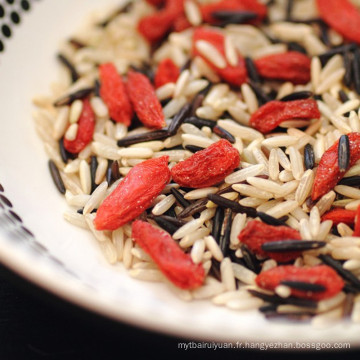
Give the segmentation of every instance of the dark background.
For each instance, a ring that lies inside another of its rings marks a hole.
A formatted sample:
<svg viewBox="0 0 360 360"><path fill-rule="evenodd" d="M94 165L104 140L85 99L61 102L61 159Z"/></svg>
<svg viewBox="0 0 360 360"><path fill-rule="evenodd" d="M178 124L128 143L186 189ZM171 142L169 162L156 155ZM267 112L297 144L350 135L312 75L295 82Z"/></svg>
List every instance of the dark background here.
<svg viewBox="0 0 360 360"><path fill-rule="evenodd" d="M109 359L145 359L168 359L175 356L190 359L257 359L270 358L282 360L304 359L309 357L318 359L322 358L327 359L359 358L360 352L355 349L345 352L330 352L319 351L312 353L299 353L260 351L238 351L226 349L212 350L194 349L185 351L177 349L178 341L191 341L191 339L179 339L146 331L103 319L58 299L25 281L0 265L0 360L25 359L64 359L68 360Z"/></svg>

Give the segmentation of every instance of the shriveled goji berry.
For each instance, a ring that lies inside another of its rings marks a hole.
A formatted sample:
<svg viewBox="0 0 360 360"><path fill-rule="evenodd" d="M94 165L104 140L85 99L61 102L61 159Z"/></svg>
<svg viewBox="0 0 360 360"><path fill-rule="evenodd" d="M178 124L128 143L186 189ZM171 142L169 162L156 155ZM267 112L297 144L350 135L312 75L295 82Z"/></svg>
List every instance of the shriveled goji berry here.
<svg viewBox="0 0 360 360"><path fill-rule="evenodd" d="M187 29L192 27L192 25L187 18L184 13L183 15L178 16L175 20L173 24L173 31L177 32L181 32Z"/></svg>
<svg viewBox="0 0 360 360"><path fill-rule="evenodd" d="M63 143L66 150L71 153L76 154L83 150L91 141L93 136L95 125L95 115L93 110L88 99L83 99L83 107L82 112L78 120L78 129L76 137L74 140L69 140L65 138L64 139Z"/></svg>
<svg viewBox="0 0 360 360"><path fill-rule="evenodd" d="M296 297L314 300L319 300L329 298L334 296L340 292L344 286L344 281L332 268L326 265L320 265L310 268L298 267L291 265L286 265L282 266L279 266L263 272L256 277L256 284L260 287L269 290L273 290L284 281L297 281L321 285L325 287L325 290L320 292L305 291L296 289L291 289L291 295Z"/></svg>
<svg viewBox="0 0 360 360"><path fill-rule="evenodd" d="M275 100L269 102L259 108L256 112L252 114L250 121L251 126L264 134L268 133L285 121L296 119L302 119L307 120L320 118L320 113L316 101L312 99L306 99L302 100L286 101L286 102Z"/></svg>
<svg viewBox="0 0 360 360"><path fill-rule="evenodd" d="M184 0L166 0L165 7L153 14L144 17L139 21L138 26L138 30L150 43L154 43L164 38L168 34L177 18L183 15L184 10L183 6Z"/></svg>
<svg viewBox="0 0 360 360"><path fill-rule="evenodd" d="M270 257L279 262L287 262L295 259L302 254L298 251L292 251L281 253L270 252L262 250L261 246L266 243L275 241L286 240L301 240L301 235L297 230L284 226L275 226L269 225L257 220L252 220L247 223L246 227L242 230L238 236L239 241L247 246L254 254L264 256Z"/></svg>
<svg viewBox="0 0 360 360"><path fill-rule="evenodd" d="M159 195L166 185L170 180L170 171L168 167L168 156L161 157L147 160L133 167L127 175L119 184L113 192L105 199L96 212L94 223L97 230L114 230L134 219L142 213L151 203L155 197Z"/></svg>
<svg viewBox="0 0 360 360"><path fill-rule="evenodd" d="M344 223L348 225L353 225L355 220L356 212L356 211L338 208L336 208L327 212L322 216L321 220L323 221L327 220L331 220L333 221L333 225L337 225L340 223Z"/></svg>
<svg viewBox="0 0 360 360"><path fill-rule="evenodd" d="M195 29L193 36L193 41L192 56L200 56L221 78L225 81L233 85L240 85L247 81L247 72L244 58L238 53L238 62L236 66L232 66L227 62L225 67L221 68L217 67L210 61L199 52L196 47L196 41L203 40L208 42L216 48L219 52L226 59L225 53L225 49L224 44L225 40L224 36L220 31L202 27L200 27Z"/></svg>
<svg viewBox="0 0 360 360"><path fill-rule="evenodd" d="M172 238L169 234L164 231L154 227L150 224L143 221L137 220L132 223L132 236L135 241L145 252L149 254L162 272L174 285L183 289L194 289L202 285L204 281L205 275L204 269L201 264L194 264L189 254L184 253L180 247Z"/></svg>
<svg viewBox="0 0 360 360"><path fill-rule="evenodd" d="M255 65L259 74L263 77L269 79L289 81L295 84L307 84L310 80L310 67L311 61L309 57L299 52L294 51L290 51L285 53L273 54L254 60Z"/></svg>
<svg viewBox="0 0 360 360"><path fill-rule="evenodd" d="M168 83L175 83L179 77L180 71L177 65L169 58L164 58L159 64L157 68L154 81L155 87L156 88L160 87Z"/></svg>
<svg viewBox="0 0 360 360"><path fill-rule="evenodd" d="M239 152L233 147L229 141L222 139L207 148L197 152L187 159L175 165L171 170L173 180L182 186L194 188L201 188L211 186L220 182L238 166L240 162Z"/></svg>
<svg viewBox="0 0 360 360"><path fill-rule="evenodd" d="M339 141L336 141L322 156L317 169L312 190L311 196L312 200L316 200L334 188L337 183L343 178L345 171L340 171L338 164L338 145ZM354 165L360 158L360 133L355 132L347 134L349 140L350 148L349 164L348 168Z"/></svg>
<svg viewBox="0 0 360 360"><path fill-rule="evenodd" d="M360 44L360 29L358 25L360 22L360 13L356 6L348 0L317 0L316 2L320 17L331 27L342 35L349 40L354 41Z"/></svg>
<svg viewBox="0 0 360 360"><path fill-rule="evenodd" d="M146 0L148 3L154 6L160 6L164 4L165 0Z"/></svg>
<svg viewBox="0 0 360 360"><path fill-rule="evenodd" d="M107 63L99 66L99 72L101 85L100 88L100 95L103 100L107 106L109 110L109 114L112 119L116 122L122 123L128 126L131 124L131 120L133 115L132 107L128 96L126 92L124 84L122 78L118 73L115 67L112 63Z"/></svg>
<svg viewBox="0 0 360 360"><path fill-rule="evenodd" d="M146 127L160 129L165 126L165 119L161 105L156 95L154 87L146 76L139 72L129 71L126 86L130 100L139 119Z"/></svg>
<svg viewBox="0 0 360 360"><path fill-rule="evenodd" d="M222 0L217 2L203 5L200 8L201 13L204 21L211 24L219 24L220 22L213 14L214 12L225 11L249 11L253 12L257 14L257 18L252 23L256 22L257 23L261 21L266 16L267 12L267 7L256 0Z"/></svg>
<svg viewBox="0 0 360 360"><path fill-rule="evenodd" d="M355 222L353 236L360 237L360 205L359 205L356 211Z"/></svg>

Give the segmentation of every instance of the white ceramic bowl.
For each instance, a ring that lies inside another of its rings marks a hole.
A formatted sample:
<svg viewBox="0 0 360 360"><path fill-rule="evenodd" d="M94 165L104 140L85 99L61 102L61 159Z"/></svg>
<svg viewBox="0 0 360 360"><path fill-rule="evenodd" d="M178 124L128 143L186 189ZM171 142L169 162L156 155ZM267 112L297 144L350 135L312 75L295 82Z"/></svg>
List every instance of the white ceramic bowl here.
<svg viewBox="0 0 360 360"><path fill-rule="evenodd" d="M0 182L5 190L0 192L0 262L23 277L62 298L98 314L123 322L168 334L203 340L235 341L328 342L348 342L355 346L360 346L359 325L344 323L324 329L314 329L310 325L287 321L267 321L257 312L241 312L215 306L207 301L182 302L163 285L138 281L129 277L121 265L111 266L106 263L95 241L89 233L71 225L64 220L62 214L66 207L64 200L54 187L47 168L47 159L42 144L33 127L31 98L36 94L46 94L56 73L55 55L60 41L77 29L80 21L86 14L104 5L116 4L116 0L46 0L40 1L32 0L30 11L20 10L21 22L17 25L11 25L12 34L10 38L1 37L6 49L0 53L0 79L1 119L0 144ZM0 4L7 11L1 22L10 24L9 12L20 8L20 0L11 5L2 0ZM34 236L25 231L24 227L30 230ZM21 223L14 213L21 217Z"/></svg>

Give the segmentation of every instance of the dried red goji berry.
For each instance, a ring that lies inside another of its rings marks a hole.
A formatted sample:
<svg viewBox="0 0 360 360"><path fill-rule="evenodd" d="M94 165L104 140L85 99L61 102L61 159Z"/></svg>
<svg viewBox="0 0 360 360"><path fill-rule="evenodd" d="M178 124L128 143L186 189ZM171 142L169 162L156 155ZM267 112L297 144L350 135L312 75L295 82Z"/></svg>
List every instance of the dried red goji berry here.
<svg viewBox="0 0 360 360"><path fill-rule="evenodd" d="M316 200L331 190L343 177L345 173L344 171L340 171L338 164L338 145L339 141L337 141L323 154L318 166L315 177L311 196L312 200ZM360 158L360 133L353 132L348 134L349 143L350 145L349 168L355 164Z"/></svg>
<svg viewBox="0 0 360 360"><path fill-rule="evenodd" d="M159 63L155 76L154 83L156 88L160 87L168 83L175 83L179 77L180 71L177 65L169 58L165 58Z"/></svg>
<svg viewBox="0 0 360 360"><path fill-rule="evenodd" d="M133 115L132 107L130 101L126 92L124 84L122 78L118 73L115 67L112 63L107 63L99 66L99 72L101 85L100 88L100 95L103 100L107 106L109 110L109 115L115 122L119 122L129 126Z"/></svg>
<svg viewBox="0 0 360 360"><path fill-rule="evenodd" d="M146 0L148 3L154 6L159 6L163 5L165 0Z"/></svg>
<svg viewBox="0 0 360 360"><path fill-rule="evenodd" d="M329 298L334 296L340 292L344 286L344 281L332 268L326 265L320 265L310 268L298 267L291 265L285 265L283 266L279 266L263 272L256 277L256 284L260 287L269 290L273 290L284 281L297 281L321 285L327 289L321 292L316 292L293 289L290 291L292 296L314 300L319 300Z"/></svg>
<svg viewBox="0 0 360 360"><path fill-rule="evenodd" d="M358 25L360 22L360 13L358 9L348 0L317 0L317 5L320 17L331 27L342 35L349 40L354 41L360 44L360 29Z"/></svg>
<svg viewBox="0 0 360 360"><path fill-rule="evenodd" d="M256 0L222 0L217 2L203 5L200 8L203 20L208 23L213 24L218 24L221 22L213 16L213 12L224 11L250 11L255 13L258 15L256 19L250 22L252 23L256 22L257 23L261 21L267 14L267 7Z"/></svg>
<svg viewBox="0 0 360 360"><path fill-rule="evenodd" d="M187 17L183 14L183 15L178 16L175 20L173 24L173 31L178 32L180 32L192 27L192 25L189 21Z"/></svg>
<svg viewBox="0 0 360 360"><path fill-rule="evenodd" d="M138 24L138 30L149 42L153 43L163 39L171 29L173 25L177 18L183 15L184 10L183 6L184 0L166 0L165 7L153 14L142 18Z"/></svg>
<svg viewBox="0 0 360 360"><path fill-rule="evenodd" d="M196 47L196 42L200 40L204 40L208 42L216 48L224 57L226 60L225 54L224 43L225 39L223 34L220 31L207 28L200 27L195 30L193 36L193 45L192 52L193 56L200 56L221 78L225 81L233 85L240 85L247 81L247 72L246 68L245 61L242 56L238 53L238 63L235 67L227 63L225 68L217 68L214 64L201 54L199 52Z"/></svg>
<svg viewBox="0 0 360 360"><path fill-rule="evenodd" d="M222 139L207 148L197 152L187 159L175 165L171 170L173 180L182 186L194 188L201 188L211 186L220 182L238 166L240 162L239 152L226 140Z"/></svg>
<svg viewBox="0 0 360 360"><path fill-rule="evenodd" d="M150 255L159 268L170 281L177 286L183 289L193 289L202 285L205 277L205 273L201 264L194 264L189 254L184 253L177 243L172 238L168 233L152 226L151 224L139 220L135 220L132 225L132 236L135 241L144 251Z"/></svg>
<svg viewBox="0 0 360 360"><path fill-rule="evenodd" d="M331 220L333 221L333 225L337 225L340 223L344 223L348 225L353 225L355 220L356 212L356 211L338 208L326 212L322 217L321 220L323 221L327 220Z"/></svg>
<svg viewBox="0 0 360 360"><path fill-rule="evenodd" d="M146 76L141 73L133 71L128 72L127 84L126 85L129 97L135 111L139 119L146 127L159 129L165 126L165 119L161 105L156 95L154 87Z"/></svg>
<svg viewBox="0 0 360 360"><path fill-rule="evenodd" d="M159 195L166 185L170 180L170 171L168 167L168 156L161 157L147 160L133 167L127 175L119 184L113 192L105 199L96 212L94 223L97 230L114 230L134 219L142 213L151 203L155 197Z"/></svg>
<svg viewBox="0 0 360 360"><path fill-rule="evenodd" d="M306 100L282 101L276 101L278 100L271 101L260 107L256 112L252 114L250 121L251 126L264 134L268 133L285 121L296 119L316 119L320 118L320 113L316 101L312 99L304 99Z"/></svg>
<svg viewBox="0 0 360 360"><path fill-rule="evenodd" d="M266 243L275 241L286 240L301 240L301 234L296 230L286 226L272 226L256 220L253 220L247 223L246 227L242 230L238 236L239 241L244 244L253 252L257 255L270 257L279 262L287 262L295 259L302 254L298 251L292 251L281 253L269 252L262 250L261 246Z"/></svg>
<svg viewBox="0 0 360 360"><path fill-rule="evenodd" d="M76 154L83 150L91 141L93 136L95 125L95 115L88 99L83 99L83 108L80 116L78 120L78 128L76 138L73 140L67 140L65 137L63 143L66 150L71 153Z"/></svg>
<svg viewBox="0 0 360 360"><path fill-rule="evenodd" d="M290 52L269 55L258 59L254 61L256 67L259 74L264 78L271 79L289 81L295 84L307 84L310 80L310 67L311 61L309 57L299 52L293 51L288 51Z"/></svg>
<svg viewBox="0 0 360 360"><path fill-rule="evenodd" d="M359 205L356 211L355 222L354 230L353 235L353 236L360 237L360 205Z"/></svg>

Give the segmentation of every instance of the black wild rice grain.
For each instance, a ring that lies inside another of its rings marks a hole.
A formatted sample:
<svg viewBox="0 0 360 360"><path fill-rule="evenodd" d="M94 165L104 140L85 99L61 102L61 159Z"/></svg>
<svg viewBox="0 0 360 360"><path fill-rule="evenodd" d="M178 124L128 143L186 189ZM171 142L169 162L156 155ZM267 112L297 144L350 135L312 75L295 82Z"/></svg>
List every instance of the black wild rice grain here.
<svg viewBox="0 0 360 360"><path fill-rule="evenodd" d="M59 149L60 155L62 159L62 160L65 164L67 163L69 159L73 159L77 156L73 154L72 154L65 149L63 141L65 139L61 138L59 141Z"/></svg>
<svg viewBox="0 0 360 360"><path fill-rule="evenodd" d="M324 21L319 21L318 23L320 30L320 39L326 46L331 47L331 43L329 37L328 31L329 29L327 25Z"/></svg>
<svg viewBox="0 0 360 360"><path fill-rule="evenodd" d="M345 293L352 294L357 294L359 291L359 289L347 283L346 282L343 288L343 290Z"/></svg>
<svg viewBox="0 0 360 360"><path fill-rule="evenodd" d="M322 254L320 254L319 257L325 264L331 267L342 277L346 280L354 287L359 291L360 291L360 280L351 272L343 268L342 264L328 255Z"/></svg>
<svg viewBox="0 0 360 360"><path fill-rule="evenodd" d="M226 256L227 258L229 251L230 238L232 219L232 213L233 212L229 211L226 217L224 225L224 232L223 236L220 237L219 246L225 258Z"/></svg>
<svg viewBox="0 0 360 360"><path fill-rule="evenodd" d="M184 121L188 116L191 109L191 104L186 104L186 105L182 107L180 111L174 116L168 128L168 131L171 136L175 135L180 127Z"/></svg>
<svg viewBox="0 0 360 360"><path fill-rule="evenodd" d="M307 53L306 49L303 46L296 42L290 42L286 45L288 45L288 51L296 51L302 53L306 55Z"/></svg>
<svg viewBox="0 0 360 360"><path fill-rule="evenodd" d="M254 92L258 100L260 105L262 105L272 100L270 96L265 93L259 85L254 82L250 80L249 83L249 84Z"/></svg>
<svg viewBox="0 0 360 360"><path fill-rule="evenodd" d="M0 183L0 192L4 192L4 189L2 185Z"/></svg>
<svg viewBox="0 0 360 360"><path fill-rule="evenodd" d="M191 103L191 108L189 113L189 117L197 116L196 115L196 110L201 106L204 99L206 95L201 93L198 93L194 98ZM209 84L207 87L211 88L212 84Z"/></svg>
<svg viewBox="0 0 360 360"><path fill-rule="evenodd" d="M161 216L156 216L157 218L161 218L174 225L178 228L179 228L187 223L185 222L187 221L178 219L176 217L167 215L159 215ZM152 214L147 217L151 218L155 218L155 216L153 216Z"/></svg>
<svg viewBox="0 0 360 360"><path fill-rule="evenodd" d="M346 296L343 309L343 317L346 318L351 316L354 304L354 294L350 293L349 292Z"/></svg>
<svg viewBox="0 0 360 360"><path fill-rule="evenodd" d="M119 164L118 160L114 160L111 165L111 172L112 180L114 181L118 180L121 176L119 169Z"/></svg>
<svg viewBox="0 0 360 360"><path fill-rule="evenodd" d="M209 273L212 276L216 279L220 281L221 281L220 263L220 262L214 259L212 259L212 264Z"/></svg>
<svg viewBox="0 0 360 360"><path fill-rule="evenodd" d="M152 131L140 134L132 135L129 136L118 140L117 145L120 147L125 147L130 145L139 143L144 142L156 140L163 140L169 137L170 135L168 131L166 130L154 130L156 131Z"/></svg>
<svg viewBox="0 0 360 360"><path fill-rule="evenodd" d="M233 211L237 213L244 213L251 217L256 217L257 213L257 211L253 208L241 206L238 202L227 199L217 194L210 194L207 196L209 200L222 207L231 209Z"/></svg>
<svg viewBox="0 0 360 360"><path fill-rule="evenodd" d="M223 208L219 207L217 207L213 220L213 222L211 234L214 238L217 243L221 242L220 241L221 232L224 220L225 213Z"/></svg>
<svg viewBox="0 0 360 360"><path fill-rule="evenodd" d="M322 241L310 240L294 240L288 239L290 240L285 240L275 241L267 243L262 244L261 247L263 251L276 252L301 251L309 250L313 249L317 249L325 246L326 242Z"/></svg>
<svg viewBox="0 0 360 360"><path fill-rule="evenodd" d="M349 88L350 88L353 82L353 56L352 52L348 51L344 53L343 59L345 71L345 74L343 80L344 84Z"/></svg>
<svg viewBox="0 0 360 360"><path fill-rule="evenodd" d="M347 169L349 165L350 159L350 146L349 139L347 135L342 135L339 140L338 147L338 164L339 170L344 173Z"/></svg>
<svg viewBox="0 0 360 360"><path fill-rule="evenodd" d="M282 280L280 283L289 287L293 289L304 291L318 292L322 292L326 291L326 287L320 284L317 284L308 282L296 281L286 280Z"/></svg>
<svg viewBox="0 0 360 360"><path fill-rule="evenodd" d="M344 103L349 100L349 98L345 92L345 91L341 89L342 90L339 90L338 94L341 101Z"/></svg>
<svg viewBox="0 0 360 360"><path fill-rule="evenodd" d="M287 0L286 7L286 11L285 20L287 21L291 21L292 19L293 4L293 0Z"/></svg>
<svg viewBox="0 0 360 360"><path fill-rule="evenodd" d="M277 307L279 305L273 304L267 304L269 305L264 305L260 307L259 308L258 310L263 313L266 314L270 314L274 313L278 314L276 313Z"/></svg>
<svg viewBox="0 0 360 360"><path fill-rule="evenodd" d="M263 212L257 212L257 216L265 223L269 225L276 226L288 226L285 222L279 219L273 217Z"/></svg>
<svg viewBox="0 0 360 360"><path fill-rule="evenodd" d="M211 13L212 17L213 17L221 22L218 26L225 26L231 24L241 24L257 18L258 16L255 12L247 11L236 11L218 10L220 11L215 11Z"/></svg>
<svg viewBox="0 0 360 360"><path fill-rule="evenodd" d="M235 141L235 137L226 130L221 127L217 125L213 128L213 132L220 137L225 139L229 141L230 143L234 144L236 140Z"/></svg>
<svg viewBox="0 0 360 360"><path fill-rule="evenodd" d="M315 157L312 145L310 144L306 144L304 148L304 159L305 167L308 171L308 169L313 169L315 165Z"/></svg>
<svg viewBox="0 0 360 360"><path fill-rule="evenodd" d="M286 304L298 306L311 309L316 309L317 307L317 302L313 301L313 300L297 298L292 297L284 298L281 297L276 295L270 295L256 290L250 289L248 289L248 292L252 295L272 304Z"/></svg>
<svg viewBox="0 0 360 360"><path fill-rule="evenodd" d="M50 160L49 159L48 164L51 176L56 187L61 194L65 194L66 190L62 179L59 171L54 161Z"/></svg>
<svg viewBox="0 0 360 360"><path fill-rule="evenodd" d="M189 117L184 120L184 123L189 123L201 129L203 126L210 127L211 129L215 127L216 123L216 121L205 119L200 118L193 116L191 117Z"/></svg>
<svg viewBox="0 0 360 360"><path fill-rule="evenodd" d="M340 180L339 184L341 185L354 186L360 186L360 176L350 176L352 177L347 177Z"/></svg>
<svg viewBox="0 0 360 360"><path fill-rule="evenodd" d="M181 73L185 70L189 69L192 62L192 59L188 59L180 68L179 71L180 69L180 73Z"/></svg>
<svg viewBox="0 0 360 360"><path fill-rule="evenodd" d="M171 190L171 192L174 196L177 202L184 208L186 208L190 206L192 204L187 200L186 200L179 190L175 189L177 188L172 187Z"/></svg>
<svg viewBox="0 0 360 360"><path fill-rule="evenodd" d="M171 235L177 231L178 227L174 225L175 224L169 222L165 219L164 218L159 216L157 216L153 217L153 219L160 227L166 231Z"/></svg>
<svg viewBox="0 0 360 360"><path fill-rule="evenodd" d="M253 61L250 57L245 57L245 63L249 78L250 78L250 80L256 83L260 83L261 81L261 80L255 65Z"/></svg>
<svg viewBox="0 0 360 360"><path fill-rule="evenodd" d="M82 99L86 97L91 93L94 91L94 87L87 87L89 88L84 88L77 91L71 94L67 95L64 96L55 101L53 105L56 107L67 105L69 105L73 102L78 99Z"/></svg>
<svg viewBox="0 0 360 360"><path fill-rule="evenodd" d="M307 99L313 96L313 92L309 91L297 91L299 92L294 92L285 96L278 100L283 101L290 101L303 99Z"/></svg>
<svg viewBox="0 0 360 360"><path fill-rule="evenodd" d="M59 53L57 56L57 57L60 61L69 71L71 76L72 82L76 82L79 78L80 77L74 66L63 54Z"/></svg>
<svg viewBox="0 0 360 360"><path fill-rule="evenodd" d="M98 165L97 157L95 156L91 156L90 162L90 166L91 184L91 194L96 189L97 185L95 181L96 173L96 172Z"/></svg>
<svg viewBox="0 0 360 360"><path fill-rule="evenodd" d="M324 66L329 59L333 56L337 54L342 54L348 51L352 51L356 49L356 44L350 43L352 44L347 44L335 47L319 55L319 58L323 66Z"/></svg>
<svg viewBox="0 0 360 360"><path fill-rule="evenodd" d="M95 96L100 97L101 97L100 91L101 87L101 84L99 79L96 79L94 83L95 83L94 88L94 92Z"/></svg>
<svg viewBox="0 0 360 360"><path fill-rule="evenodd" d="M109 187L111 185L113 181L112 176L112 169L111 169L113 162L113 160L108 160L108 166L106 172L106 180L108 184Z"/></svg>
<svg viewBox="0 0 360 360"><path fill-rule="evenodd" d="M177 217L181 219L186 217L191 216L202 211L206 209L207 199L201 199L194 202L177 215Z"/></svg>
<svg viewBox="0 0 360 360"><path fill-rule="evenodd" d="M185 149L193 153L195 153L199 151L204 150L204 148L198 146L192 145L187 145L186 144Z"/></svg>
<svg viewBox="0 0 360 360"><path fill-rule="evenodd" d="M245 267L246 267L257 274L261 271L261 265L259 261L258 261L256 257L245 244L241 244L240 247L242 254L242 259L244 263Z"/></svg>

